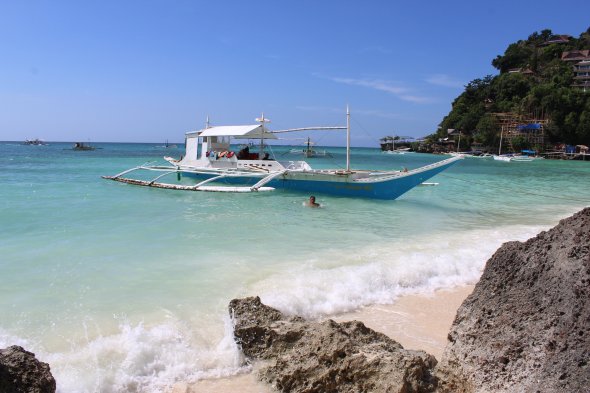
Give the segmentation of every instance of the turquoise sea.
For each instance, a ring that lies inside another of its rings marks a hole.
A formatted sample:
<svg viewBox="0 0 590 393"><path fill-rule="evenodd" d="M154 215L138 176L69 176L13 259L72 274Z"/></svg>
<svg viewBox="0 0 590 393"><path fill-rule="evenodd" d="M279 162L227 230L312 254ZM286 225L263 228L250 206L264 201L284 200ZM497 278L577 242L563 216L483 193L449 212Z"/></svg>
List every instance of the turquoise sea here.
<svg viewBox="0 0 590 393"><path fill-rule="evenodd" d="M477 282L486 261L502 242L527 239L590 204L590 162L541 160L527 163L510 163L468 158L429 181L439 185L417 187L394 202L316 195L323 208L310 210L302 205L309 195L282 191L266 193L236 194L176 191L133 186L101 179L100 175L112 175L148 161L164 163L162 155L183 155L182 145L172 150L153 144L94 144L102 149L91 151L71 151L71 143L51 143L47 146L27 146L3 141L0 146L0 348L18 343L50 364L60 392L160 392L175 382L235 374L246 367L231 337L231 322L227 314L228 301L239 296L260 295L263 301L284 311L315 319L377 303L392 303L402 294L429 293L436 289ZM388 155L371 148L352 149L352 168L395 169L418 167L445 157L425 154ZM344 148L328 148L334 157L308 159L313 168L344 167ZM291 147L276 147L275 154L283 154Z"/></svg>

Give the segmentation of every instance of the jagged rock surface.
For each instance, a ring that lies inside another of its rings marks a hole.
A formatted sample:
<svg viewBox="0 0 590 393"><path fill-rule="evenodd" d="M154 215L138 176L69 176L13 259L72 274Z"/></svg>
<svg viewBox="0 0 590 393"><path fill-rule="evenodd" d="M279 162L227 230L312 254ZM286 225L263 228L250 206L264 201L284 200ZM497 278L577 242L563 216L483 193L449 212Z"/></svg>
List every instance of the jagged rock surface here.
<svg viewBox="0 0 590 393"><path fill-rule="evenodd" d="M5 393L52 393L56 391L56 382L52 375L48 364L41 362L36 359L34 354L25 350L19 346L11 346L5 349L0 349L0 392Z"/></svg>
<svg viewBox="0 0 590 393"><path fill-rule="evenodd" d="M512 242L504 244L487 263L483 274L474 291L460 307L448 337L450 341L437 368L440 392L590 392L590 209L588 208L561 222L556 227L525 242Z"/></svg>
<svg viewBox="0 0 590 393"><path fill-rule="evenodd" d="M329 320L321 323L305 321L298 317L288 318L276 310L261 303L258 297L231 300L229 310L235 321L234 336L247 357L264 360L258 372L261 379L270 383L277 389L284 392L326 392L352 393L365 392L434 392L437 382L431 373L437 362L434 357L422 351L405 351L400 344L386 336L368 328L358 321L339 323Z"/></svg>

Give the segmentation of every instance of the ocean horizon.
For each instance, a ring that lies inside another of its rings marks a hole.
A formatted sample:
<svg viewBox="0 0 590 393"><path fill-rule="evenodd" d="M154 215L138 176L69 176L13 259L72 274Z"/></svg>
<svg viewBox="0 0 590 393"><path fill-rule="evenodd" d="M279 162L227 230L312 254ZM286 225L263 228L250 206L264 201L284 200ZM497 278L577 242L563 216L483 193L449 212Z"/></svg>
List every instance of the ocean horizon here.
<svg viewBox="0 0 590 393"><path fill-rule="evenodd" d="M51 142L44 146L27 146L17 142L0 142L0 269L0 348L19 344L50 365L59 392L157 392L178 382L233 375L248 369L233 339L227 307L232 298L259 295L263 302L286 313L317 319L375 304L392 304L402 295L419 294L476 283L487 260L503 242L527 239L590 204L589 162L542 160L506 163L487 159L465 159L428 181L438 185L417 187L394 201L349 198L316 194L321 209L305 208L308 194L281 190L265 193L233 194L150 189L100 179L148 162L165 164L163 157L184 155L183 145L166 149L162 143L89 143L99 149L92 151L73 151L69 142ZM382 154L378 148L352 148L352 169L411 169L442 160L445 156L413 153L400 155ZM313 168L345 168L345 147L326 147L333 157L307 159ZM288 153L293 146L273 146L277 159L302 159Z"/></svg>

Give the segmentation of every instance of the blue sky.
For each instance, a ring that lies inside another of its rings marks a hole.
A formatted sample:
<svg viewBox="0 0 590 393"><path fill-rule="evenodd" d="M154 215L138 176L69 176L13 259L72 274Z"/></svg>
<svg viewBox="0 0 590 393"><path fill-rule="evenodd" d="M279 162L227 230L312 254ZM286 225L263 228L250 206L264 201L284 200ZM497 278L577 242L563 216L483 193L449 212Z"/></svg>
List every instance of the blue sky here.
<svg viewBox="0 0 590 393"><path fill-rule="evenodd" d="M203 127L207 114L216 125L250 124L263 111L274 129L320 125L344 125L346 104L351 105L353 146L377 146L380 137L393 134L418 137L433 133L467 82L496 72L490 61L510 44L546 27L559 34L578 35L590 26L590 4L586 1L425 1L206 1L70 1L0 0L0 141L39 138L50 141L86 141L143 142L182 141L185 132ZM314 134L320 144L343 145L344 134Z"/></svg>

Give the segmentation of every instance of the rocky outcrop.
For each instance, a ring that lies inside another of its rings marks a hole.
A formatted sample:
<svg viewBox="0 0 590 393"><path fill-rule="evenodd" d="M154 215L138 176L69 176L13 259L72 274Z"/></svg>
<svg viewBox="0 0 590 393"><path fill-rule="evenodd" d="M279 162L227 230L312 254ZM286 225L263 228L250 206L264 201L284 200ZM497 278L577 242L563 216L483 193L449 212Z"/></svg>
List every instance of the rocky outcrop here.
<svg viewBox="0 0 590 393"><path fill-rule="evenodd" d="M527 241L505 243L488 261L482 276L472 293L460 307L448 336L449 342L433 377L436 360L425 352L404 350L400 344L356 321L339 324L330 320L322 323L307 322L297 317L287 318L277 310L262 304L259 298L238 299L230 302L230 311L235 319L235 336L247 358L264 360L258 371L260 378L283 392L436 392L442 393L501 392L588 392L590 388L590 207Z"/></svg>
<svg viewBox="0 0 590 393"><path fill-rule="evenodd" d="M52 393L56 391L56 383L52 375L48 364L41 362L36 359L34 354L25 350L19 346L12 346L5 349L0 349L0 392L7 393Z"/></svg>
<svg viewBox="0 0 590 393"><path fill-rule="evenodd" d="M437 382L431 373L437 361L425 352L404 350L400 344L384 335L368 328L358 321L339 323L330 320L323 322L308 322L298 317L288 318L276 310L261 303L259 297L231 300L229 308L235 322L234 334L245 355L252 359L264 360L257 373L261 379L270 383L277 389L284 392L337 392L341 393L372 392L434 392Z"/></svg>
<svg viewBox="0 0 590 393"><path fill-rule="evenodd" d="M581 392L590 390L590 209L584 209L547 232L543 232L524 243L512 242L504 244L487 263L483 275L472 293L459 309L448 337L449 341L437 370L440 392Z"/></svg>

